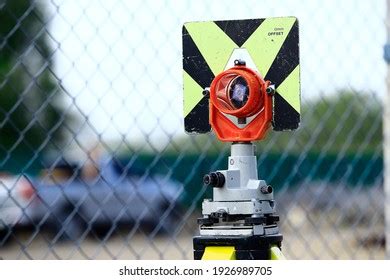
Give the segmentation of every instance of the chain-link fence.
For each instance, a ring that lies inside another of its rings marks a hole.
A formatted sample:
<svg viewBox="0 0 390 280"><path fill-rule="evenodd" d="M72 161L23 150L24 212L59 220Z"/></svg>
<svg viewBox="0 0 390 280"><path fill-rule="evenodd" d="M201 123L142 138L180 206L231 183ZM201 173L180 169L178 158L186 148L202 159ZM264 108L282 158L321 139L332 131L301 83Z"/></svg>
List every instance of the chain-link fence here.
<svg viewBox="0 0 390 280"><path fill-rule="evenodd" d="M382 102L385 92L385 64L382 58L382 47L385 42L385 1L167 1L66 1L0 0L0 258L13 259L87 259L91 258L118 259L192 259L192 236L197 233L196 219L200 214L200 202L211 193L202 185L202 176L210 170L225 169L229 146L218 143L213 135L189 136L184 134L182 110L181 26L188 21L257 18L292 15L300 20L302 98L302 120L300 129L295 132L270 132L268 138L257 145L260 177L274 186L281 228L284 238L283 249L288 258L296 259L327 258L384 258L384 212L382 127Z"/></svg>

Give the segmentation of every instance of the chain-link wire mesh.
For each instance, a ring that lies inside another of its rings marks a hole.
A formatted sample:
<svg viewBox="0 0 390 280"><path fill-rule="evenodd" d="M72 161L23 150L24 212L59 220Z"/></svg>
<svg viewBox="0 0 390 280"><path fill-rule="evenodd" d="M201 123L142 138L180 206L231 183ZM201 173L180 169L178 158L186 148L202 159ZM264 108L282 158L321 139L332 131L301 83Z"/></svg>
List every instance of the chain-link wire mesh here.
<svg viewBox="0 0 390 280"><path fill-rule="evenodd" d="M385 41L385 1L379 1L183 1L66 1L0 0L0 257L10 259L192 259L192 236L197 233L196 219L200 214L200 204L203 198L212 196L202 184L201 177L209 171L226 168L229 145L219 143L213 135L189 136L184 134L182 110L181 26L188 21L257 18L292 15L297 16L300 22L300 40L302 103L302 120L300 129L295 132L270 132L267 139L258 144L257 151L260 177L274 186L281 228L284 237L283 250L288 258L297 259L384 258L384 215L382 127L382 102L385 91L385 64L382 58L382 47Z"/></svg>

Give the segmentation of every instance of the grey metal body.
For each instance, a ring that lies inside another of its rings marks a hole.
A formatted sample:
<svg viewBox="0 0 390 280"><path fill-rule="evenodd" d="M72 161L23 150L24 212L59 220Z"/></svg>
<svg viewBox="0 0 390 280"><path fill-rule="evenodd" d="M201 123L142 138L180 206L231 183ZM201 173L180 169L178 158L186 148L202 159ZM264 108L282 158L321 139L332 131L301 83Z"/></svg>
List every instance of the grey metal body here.
<svg viewBox="0 0 390 280"><path fill-rule="evenodd" d="M275 204L273 198L273 193L263 193L262 188L267 187L266 181L258 179L257 164L255 153L255 146L251 143L234 143L231 147L231 155L228 159L228 169L216 171L223 174L225 178L225 182L222 187L213 189L213 196L214 200L205 199L202 204L202 214L206 217L213 215L228 215L256 217L262 217L267 214L271 214L275 213ZM279 232L277 226L273 225L246 225L241 221L237 221L208 225L200 225L200 235L255 235L274 234Z"/></svg>

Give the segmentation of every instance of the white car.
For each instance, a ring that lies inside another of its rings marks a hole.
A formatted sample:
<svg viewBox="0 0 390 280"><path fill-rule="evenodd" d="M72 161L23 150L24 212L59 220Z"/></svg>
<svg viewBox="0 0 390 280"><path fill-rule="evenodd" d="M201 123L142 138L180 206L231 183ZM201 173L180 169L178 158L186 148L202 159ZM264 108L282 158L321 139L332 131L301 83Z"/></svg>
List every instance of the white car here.
<svg viewBox="0 0 390 280"><path fill-rule="evenodd" d="M24 211L32 199L35 193L34 189L31 183L26 177L22 175L14 176L6 174L1 174L0 177L0 246L4 244L11 234L10 230L18 224L23 220L27 220L24 217Z"/></svg>

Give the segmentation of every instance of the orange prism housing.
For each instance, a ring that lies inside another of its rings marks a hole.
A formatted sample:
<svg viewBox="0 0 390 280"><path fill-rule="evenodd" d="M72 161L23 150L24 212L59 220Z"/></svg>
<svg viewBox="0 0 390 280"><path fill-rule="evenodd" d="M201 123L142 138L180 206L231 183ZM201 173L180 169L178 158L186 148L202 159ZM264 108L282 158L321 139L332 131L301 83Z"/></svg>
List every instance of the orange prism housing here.
<svg viewBox="0 0 390 280"><path fill-rule="evenodd" d="M265 81L258 73L245 66L235 66L217 75L212 82L210 88L210 109L209 122L219 140L226 142L246 142L260 140L264 138L269 127L270 127L272 118L272 96L266 91L271 82ZM236 108L230 104L227 94L227 89L228 85L234 78L239 76L244 78L249 88L249 95L245 104L240 108ZM226 115L231 115L238 118L247 118L256 115L245 127L241 128L231 121Z"/></svg>

